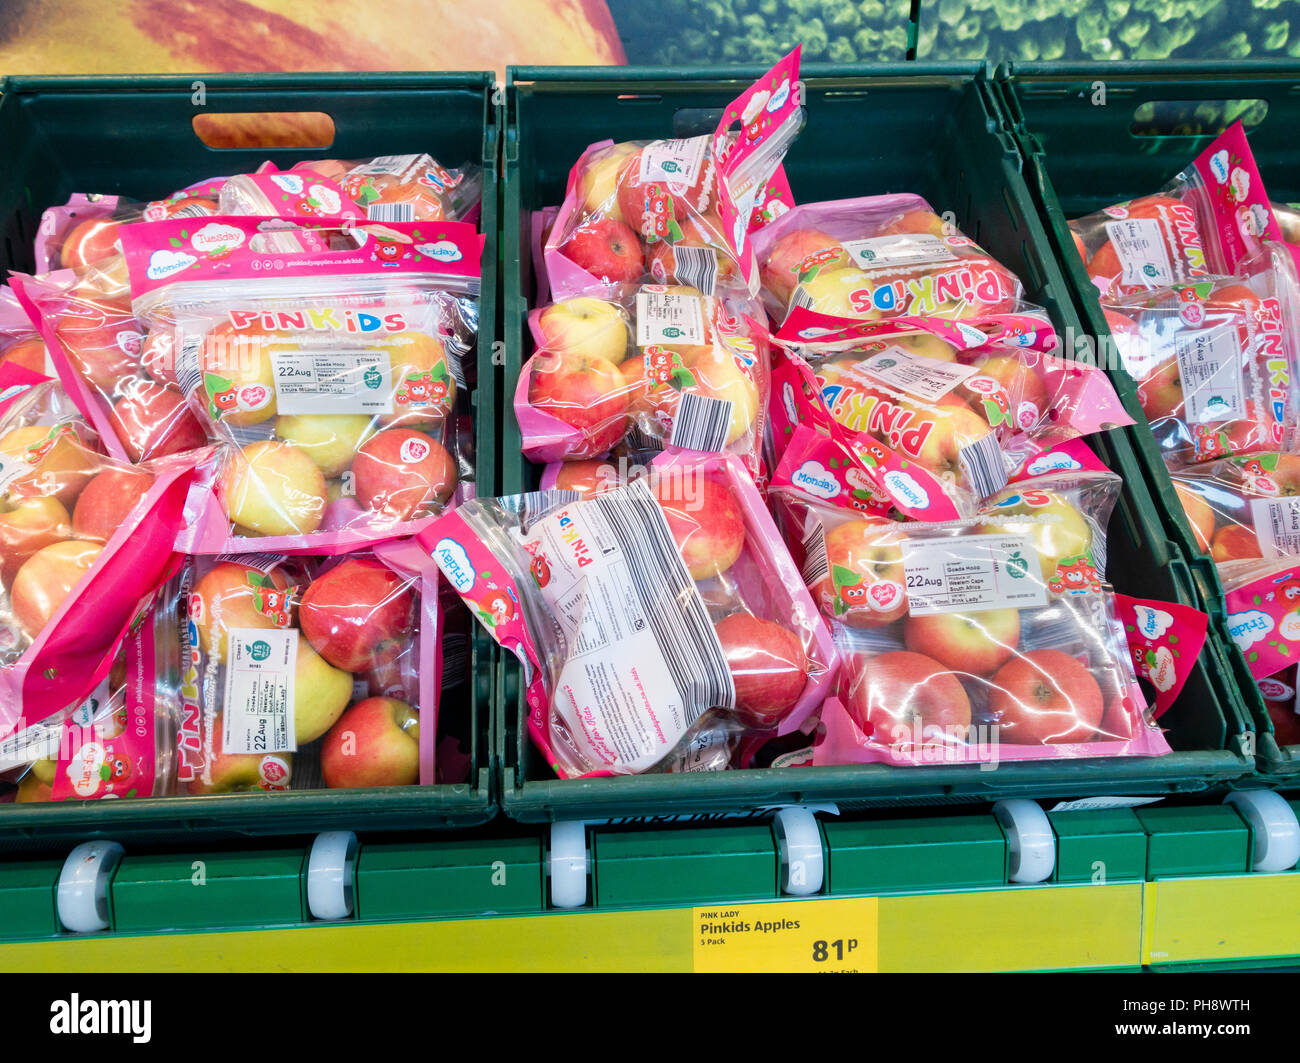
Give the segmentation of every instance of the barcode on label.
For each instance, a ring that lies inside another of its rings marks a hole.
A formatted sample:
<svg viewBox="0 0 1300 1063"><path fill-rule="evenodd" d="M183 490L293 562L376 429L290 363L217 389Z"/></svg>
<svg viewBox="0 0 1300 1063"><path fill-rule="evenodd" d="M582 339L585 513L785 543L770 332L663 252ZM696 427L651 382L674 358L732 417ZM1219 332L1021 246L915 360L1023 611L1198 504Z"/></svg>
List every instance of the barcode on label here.
<svg viewBox="0 0 1300 1063"><path fill-rule="evenodd" d="M727 400L704 396L692 391L683 391L675 417L669 441L670 445L691 450L710 452L722 452L726 445L733 414L733 402Z"/></svg>
<svg viewBox="0 0 1300 1063"><path fill-rule="evenodd" d="M415 204L407 202L383 203L373 202L366 207L368 220L386 223L403 223L415 221Z"/></svg>
<svg viewBox="0 0 1300 1063"><path fill-rule="evenodd" d="M829 577L829 566L825 540L825 529L819 520L812 520L810 528L803 539L804 561L802 576L807 587L813 588Z"/></svg>
<svg viewBox="0 0 1300 1063"><path fill-rule="evenodd" d="M996 435L990 433L979 439L960 447L958 453L959 462L968 485L977 498L986 498L1004 488L1008 481L1008 473Z"/></svg>
<svg viewBox="0 0 1300 1063"><path fill-rule="evenodd" d="M522 529L527 530L533 523L560 508L580 500L582 496L578 491L558 489L551 489L504 497L499 500L503 508L518 515Z"/></svg>
<svg viewBox="0 0 1300 1063"><path fill-rule="evenodd" d="M735 692L727 662L700 594L683 562L662 510L644 483L637 481L620 491L596 496L592 501L606 521L624 557L630 579L674 683L683 698L687 727L709 708L734 709Z"/></svg>
<svg viewBox="0 0 1300 1063"><path fill-rule="evenodd" d="M1233 420L1244 416L1246 412L1241 366L1242 354L1235 324L1191 332L1179 332L1174 339L1185 404L1187 421L1195 424Z"/></svg>
<svg viewBox="0 0 1300 1063"><path fill-rule="evenodd" d="M203 336L195 334L185 336L177 356L176 369L176 378L182 393L188 396L199 390L202 384L202 373L199 363L199 352L203 344Z"/></svg>
<svg viewBox="0 0 1300 1063"><path fill-rule="evenodd" d="M444 637L442 646L443 662L442 685L443 689L449 689L466 681L468 677L469 653L470 641L469 636L462 634L449 634Z"/></svg>
<svg viewBox="0 0 1300 1063"><path fill-rule="evenodd" d="M258 554L225 553L215 556L214 563L230 562L246 566L265 573L269 574L285 562L288 555L280 554Z"/></svg>
<svg viewBox="0 0 1300 1063"><path fill-rule="evenodd" d="M712 295L715 288L718 269L717 253L713 247L689 247L678 244L673 249L675 260L675 280L679 283L694 287L706 295Z"/></svg>
<svg viewBox="0 0 1300 1063"><path fill-rule="evenodd" d="M1295 497L1279 498L1256 498L1250 500L1251 514L1262 558L1272 560L1287 556L1300 554L1300 498Z"/></svg>
<svg viewBox="0 0 1300 1063"><path fill-rule="evenodd" d="M31 760L53 758L58 756L62 725L49 725L37 723L0 742L0 762L25 762ZM11 765L5 763L6 769Z"/></svg>
<svg viewBox="0 0 1300 1063"><path fill-rule="evenodd" d="M638 425L634 423L625 436L625 441L631 450L663 451L664 447L663 439L646 431Z"/></svg>
<svg viewBox="0 0 1300 1063"><path fill-rule="evenodd" d="M790 306L791 311L794 307L801 307L810 310L814 308L814 300L803 285L797 285L792 294Z"/></svg>

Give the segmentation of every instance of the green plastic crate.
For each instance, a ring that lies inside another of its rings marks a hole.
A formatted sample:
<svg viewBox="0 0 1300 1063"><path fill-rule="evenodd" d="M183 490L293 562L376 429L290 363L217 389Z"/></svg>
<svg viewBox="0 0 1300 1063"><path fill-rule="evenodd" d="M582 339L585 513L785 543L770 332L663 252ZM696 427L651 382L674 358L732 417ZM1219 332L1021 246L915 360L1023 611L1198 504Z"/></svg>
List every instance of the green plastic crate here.
<svg viewBox="0 0 1300 1063"><path fill-rule="evenodd" d="M496 422L499 375L492 358L497 312L496 234L500 110L493 98L492 73L346 74L37 78L5 78L0 101L0 228L5 266L29 272L34 267L32 243L42 211L76 192L120 193L135 198L158 197L208 176L248 172L268 158L282 167L310 157L361 157L428 150L449 166L470 160L485 167L481 229L488 234L483 256L475 438L478 491L493 494L499 482ZM354 791L320 791L46 804L13 804L0 809L0 849L66 848L68 842L93 837L182 842L197 835L259 835L331 829L469 827L493 817L490 714L497 648L475 624L470 681L453 695L469 700L472 776L467 784ZM335 123L335 139L327 148L211 149L201 142L191 126L196 113L327 112ZM202 106L194 103L201 84Z"/></svg>
<svg viewBox="0 0 1300 1063"><path fill-rule="evenodd" d="M1225 704L1217 677L1223 663L1213 656L1197 666L1179 703L1165 718L1176 753L1163 758L1128 758L1007 764L989 772L970 765L899 769L881 765L782 769L571 780L557 780L527 737L518 664L503 655L501 680L502 808L520 821L733 812L779 803L835 801L843 808L984 801L1006 796L1063 796L1200 791L1242 776L1253 767L1238 745L1246 726L1234 703ZM911 64L803 68L809 121L784 162L798 202L907 190L925 195L939 212L953 211L962 229L1022 277L1033 300L1048 307L1059 327L1079 329L1074 305L1020 171L1020 154L1002 125L991 85L981 64ZM512 68L509 73L503 178L503 282L504 396L511 396L530 345L525 322L532 285L527 212L561 201L570 166L589 143L608 137L630 139L697 134L762 70L747 67L708 70L544 68ZM1197 603L1191 574L1160 528L1127 435L1114 431L1090 440L1127 484L1110 527L1110 574L1120 588L1141 596ZM503 416L502 487L507 494L536 487L537 469L522 459L518 425L508 413Z"/></svg>
<svg viewBox="0 0 1300 1063"><path fill-rule="evenodd" d="M1300 121L1300 64L1262 61L1213 63L1007 64L998 71L997 86L1025 158L1026 174L1051 243L1066 276L1088 335L1111 339L1096 293L1075 249L1065 221L1156 190L1199 155L1223 125L1214 116L1244 112L1250 143L1273 201L1300 201L1300 145L1294 136ZM1216 653L1225 663L1225 695L1253 726L1259 770L1277 785L1292 785L1300 772L1300 746L1279 748L1265 707L1243 657L1226 631L1222 589L1213 560L1200 551L1137 401L1136 388L1128 375L1118 371L1112 377L1137 425L1128 430L1168 536L1191 563L1198 590L1214 621ZM1148 116L1160 110L1163 101L1192 101L1181 108L1189 127L1204 130L1196 135L1134 135L1135 121L1149 134ZM1266 115L1262 106L1211 107L1214 101L1266 101Z"/></svg>

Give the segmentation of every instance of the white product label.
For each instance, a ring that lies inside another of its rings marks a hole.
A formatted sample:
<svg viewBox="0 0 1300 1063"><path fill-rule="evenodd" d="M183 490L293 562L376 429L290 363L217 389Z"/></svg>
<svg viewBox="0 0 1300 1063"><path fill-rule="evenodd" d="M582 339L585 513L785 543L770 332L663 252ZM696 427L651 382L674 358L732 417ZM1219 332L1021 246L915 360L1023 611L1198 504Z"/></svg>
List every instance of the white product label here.
<svg viewBox="0 0 1300 1063"><path fill-rule="evenodd" d="M297 351L271 352L278 412L282 415L313 414L392 414L391 361L385 352L333 351Z"/></svg>
<svg viewBox="0 0 1300 1063"><path fill-rule="evenodd" d="M965 380L979 372L977 367L944 362L911 353L899 347L891 345L881 352L862 360L859 365L890 386L927 401L937 401Z"/></svg>
<svg viewBox="0 0 1300 1063"><path fill-rule="evenodd" d="M981 610L1042 607L1047 604L1046 587L1042 581L1039 557L1028 536L978 534L930 540L908 539L901 543L909 611L914 616Z"/></svg>
<svg viewBox="0 0 1300 1063"><path fill-rule="evenodd" d="M27 463L6 453L0 452L0 493L7 491L10 485L17 480L29 475L34 471L34 467Z"/></svg>
<svg viewBox="0 0 1300 1063"><path fill-rule="evenodd" d="M956 260L957 256L941 237L930 234L900 234L894 235L842 242L842 246L862 269L872 269L884 266L899 266L929 264Z"/></svg>
<svg viewBox="0 0 1300 1063"><path fill-rule="evenodd" d="M698 296L642 290L636 296L637 330L637 345L643 347L658 344L681 345L700 345L704 343L705 335L702 301Z"/></svg>
<svg viewBox="0 0 1300 1063"><path fill-rule="evenodd" d="M38 723L24 728L0 743L0 770L7 770L41 759L58 759L62 724Z"/></svg>
<svg viewBox="0 0 1300 1063"><path fill-rule="evenodd" d="M379 156L369 162L355 168L350 173L399 175L404 174L419 161L420 156L414 155Z"/></svg>
<svg viewBox="0 0 1300 1063"><path fill-rule="evenodd" d="M1251 514L1262 557L1269 560L1300 554L1300 497L1250 499Z"/></svg>
<svg viewBox="0 0 1300 1063"><path fill-rule="evenodd" d="M705 710L734 707L735 691L726 662L703 601L685 566L661 510L647 488L638 481L625 488L555 512L538 523L520 542L532 558L530 569L564 646L564 661L552 698L553 710L572 737L574 747L593 769L608 765L636 773L655 764L670 752Z"/></svg>
<svg viewBox="0 0 1300 1063"><path fill-rule="evenodd" d="M640 183L661 180L680 186L688 186L694 182L703 164L709 141L707 135L693 138L657 141L642 149L639 172Z"/></svg>
<svg viewBox="0 0 1300 1063"><path fill-rule="evenodd" d="M1115 796L1111 797L1095 797L1059 802L1051 808L1050 812L1103 810L1108 809L1142 806L1160 802L1164 799L1160 797L1134 797Z"/></svg>
<svg viewBox="0 0 1300 1063"><path fill-rule="evenodd" d="M297 629L280 630L235 628L229 630L223 717L224 725L222 747L224 753L258 753L296 751L294 716L295 674L298 638Z"/></svg>
<svg viewBox="0 0 1300 1063"><path fill-rule="evenodd" d="M1245 416L1246 410L1241 364L1242 354L1235 325L1191 332L1181 331L1174 338L1175 353L1178 360L1187 421L1194 424L1229 421Z"/></svg>
<svg viewBox="0 0 1300 1063"><path fill-rule="evenodd" d="M1122 280L1124 284L1153 288L1171 284L1175 280L1161 225L1157 219L1129 219L1107 222L1105 228L1122 266Z"/></svg>

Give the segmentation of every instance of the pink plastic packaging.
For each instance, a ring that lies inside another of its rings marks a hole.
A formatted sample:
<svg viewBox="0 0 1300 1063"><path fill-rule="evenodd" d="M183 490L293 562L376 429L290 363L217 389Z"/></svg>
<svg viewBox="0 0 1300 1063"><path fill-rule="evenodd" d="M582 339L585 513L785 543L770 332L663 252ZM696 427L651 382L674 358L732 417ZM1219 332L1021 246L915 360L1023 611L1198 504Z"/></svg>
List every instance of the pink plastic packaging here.
<svg viewBox="0 0 1300 1063"><path fill-rule="evenodd" d="M178 791L186 794L433 783L438 696L442 678L442 626L436 566L409 540L381 544L370 551L325 560L257 554L192 559L182 586L180 713L176 738Z"/></svg>
<svg viewBox="0 0 1300 1063"><path fill-rule="evenodd" d="M90 449L95 437L70 415L56 383L9 383L16 375L31 377L16 366L0 366L0 394L9 395L0 406L0 474L7 511L0 515L0 604L0 739L82 701L108 674L117 647L135 619L179 561L173 545L184 522L184 506L200 453L132 467Z"/></svg>
<svg viewBox="0 0 1300 1063"><path fill-rule="evenodd" d="M797 205L754 233L753 245L760 269L763 302L779 324L796 305L826 316L872 320L900 315L967 317L1012 312L1024 295L1019 279L938 214L918 195L903 193Z"/></svg>
<svg viewBox="0 0 1300 1063"><path fill-rule="evenodd" d="M813 426L843 446L878 494L909 518L934 521L972 513L984 499L1002 489L1016 471L1041 453L1073 438L1132 422L1100 368L1055 356L1056 335L1040 310L965 320L903 317L862 323L824 317L796 306L777 335L772 350L772 397L770 408L773 448L779 457L798 424Z"/></svg>
<svg viewBox="0 0 1300 1063"><path fill-rule="evenodd" d="M526 457L534 461L586 460L627 448L667 447L738 454L756 476L769 394L767 328L728 301L682 286L645 285L617 298L574 297L531 312L528 320L538 349L521 370L513 399Z"/></svg>
<svg viewBox="0 0 1300 1063"><path fill-rule="evenodd" d="M895 765L1161 753L1169 750L1159 730L1149 723L1124 630L1125 619L1104 579L1104 524L1119 488L1119 478L1109 473L1060 473L1025 481L976 518L939 524L891 521L832 507L792 486L783 476L784 465L773 478L773 493L785 496L788 512L802 514L803 577L833 633L844 663L838 688L822 709L825 737L814 749L814 764L883 762ZM1179 628L1172 643L1161 641L1173 616L1166 611L1146 625L1158 682L1168 690L1183 679L1200 644L1194 630ZM1156 651L1171 643L1185 659L1181 678Z"/></svg>
<svg viewBox="0 0 1300 1063"><path fill-rule="evenodd" d="M0 365L15 364L32 373L48 378L56 374L38 330L34 327L14 292L7 286L0 286Z"/></svg>
<svg viewBox="0 0 1300 1063"><path fill-rule="evenodd" d="M218 450L182 546L190 553L261 552L330 553L413 533L438 509L471 494L472 475L460 426L469 409L465 370L477 342L477 298L482 237L464 222L314 227L298 222L294 233L347 233L354 249L293 254L264 248L264 220L224 216L193 225L176 221L128 227L121 232L134 291L134 311L148 332L143 368L157 387L177 388ZM271 234L288 232L277 219Z"/></svg>
<svg viewBox="0 0 1300 1063"><path fill-rule="evenodd" d="M752 212L804 120L798 94L799 48L795 49L726 108L713 134L684 139L592 144L570 171L564 202L545 245L546 270L553 298L563 299L612 284L643 281L689 284L709 294L726 289L756 295L758 278L748 234Z"/></svg>
<svg viewBox="0 0 1300 1063"><path fill-rule="evenodd" d="M1283 236L1273 214L1241 121L1227 129L1188 166L1157 193L1113 206L1069 223L1078 252L1094 284L1105 297L1115 298L1197 280L1203 276L1233 274L1241 261L1259 248L1262 238L1279 241Z"/></svg>
<svg viewBox="0 0 1300 1063"><path fill-rule="evenodd" d="M218 214L273 217L347 218L380 222L449 221L476 222L479 211L482 181L481 168L468 164L449 170L425 153L378 157L354 162L329 159L302 161L283 173L268 164L255 173L232 176L221 189Z"/></svg>
<svg viewBox="0 0 1300 1063"><path fill-rule="evenodd" d="M549 494L473 501L444 516L417 537L495 640L519 656L526 675L530 734L561 778L671 770L695 738L716 726L718 713L750 730L787 733L814 713L834 684L839 659L754 484L740 462L732 455L663 454L654 459L650 476L582 502Z"/></svg>

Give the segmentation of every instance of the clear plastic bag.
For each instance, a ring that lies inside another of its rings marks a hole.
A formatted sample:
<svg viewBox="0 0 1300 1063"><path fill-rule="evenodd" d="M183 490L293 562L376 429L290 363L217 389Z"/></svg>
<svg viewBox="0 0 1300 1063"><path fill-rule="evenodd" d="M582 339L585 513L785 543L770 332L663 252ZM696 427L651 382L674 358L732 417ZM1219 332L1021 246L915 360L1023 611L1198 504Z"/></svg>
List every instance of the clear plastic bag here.
<svg viewBox="0 0 1300 1063"><path fill-rule="evenodd" d="M972 317L1013 311L1023 298L1023 286L1017 277L932 209L922 197L912 194L893 194L798 205L762 228L754 237L754 249L759 263L763 301L774 321L783 322L791 308L799 306L825 316L869 320L898 316Z"/></svg>
<svg viewBox="0 0 1300 1063"><path fill-rule="evenodd" d="M717 726L718 713L747 731L788 732L814 712L833 683L839 660L752 481L735 456L663 455L656 457L648 476L584 501L554 493L469 502L421 532L418 539L496 641L519 656L525 668L532 737L561 777L679 770L692 742Z"/></svg>
<svg viewBox="0 0 1300 1063"><path fill-rule="evenodd" d="M583 460L599 457L619 448L669 447L736 454L757 473L768 396L768 349L765 325L744 314L746 307L681 286L646 285L615 300L581 296L556 303L529 314L537 351L522 368L515 396L515 412L523 434L524 455L535 461Z"/></svg>

